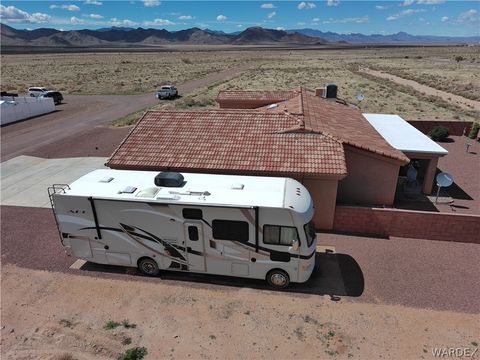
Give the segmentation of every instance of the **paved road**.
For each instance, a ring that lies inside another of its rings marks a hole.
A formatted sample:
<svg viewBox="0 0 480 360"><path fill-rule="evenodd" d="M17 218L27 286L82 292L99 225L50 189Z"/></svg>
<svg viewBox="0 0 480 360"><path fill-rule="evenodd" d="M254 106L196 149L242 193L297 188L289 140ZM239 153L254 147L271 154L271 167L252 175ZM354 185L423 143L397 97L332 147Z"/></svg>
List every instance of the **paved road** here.
<svg viewBox="0 0 480 360"><path fill-rule="evenodd" d="M56 112L25 121L6 126L1 129L1 160L4 161L23 154L35 154L36 150L51 144L62 142L66 138L73 139L68 146L74 147L78 145L75 141L75 136L89 131L92 137L96 135L95 126L107 124L114 120L135 112L152 106L158 103L153 93L148 94L136 95L65 95L65 103L56 107ZM253 66L250 62L234 68L211 74L203 78L187 82L178 86L180 94L184 94L213 83L233 77Z"/></svg>
<svg viewBox="0 0 480 360"><path fill-rule="evenodd" d="M398 304L411 307L457 311L476 314L480 311L480 290L478 283L480 248L477 244L470 244L425 240L393 238L389 240L328 234L318 234L319 245L330 245L335 248L336 254L317 253L317 267L309 281L304 284L294 284L289 291L300 296L309 296L334 295L339 296L345 301L353 301L383 304ZM122 267L88 264L79 270L68 269L77 259L66 256L62 250L51 209L7 206L2 206L1 221L1 236L2 240L1 257L3 263L11 263L26 268L65 272L89 276L116 278L137 281L158 281L187 282L185 286L199 287L226 286L235 286L264 290L268 289L264 281L224 277L166 272L156 278L148 278L127 272L127 268Z"/></svg>

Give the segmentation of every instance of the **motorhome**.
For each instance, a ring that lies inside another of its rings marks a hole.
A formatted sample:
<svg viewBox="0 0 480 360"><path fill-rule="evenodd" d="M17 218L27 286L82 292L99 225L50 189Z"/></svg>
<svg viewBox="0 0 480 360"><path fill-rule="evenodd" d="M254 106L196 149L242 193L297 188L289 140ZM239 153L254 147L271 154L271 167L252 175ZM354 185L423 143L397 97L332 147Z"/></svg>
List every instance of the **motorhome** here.
<svg viewBox="0 0 480 360"><path fill-rule="evenodd" d="M307 282L315 266L316 238L312 219L314 211L312 199L306 188L296 180L284 178L183 173L100 169L87 174L68 185L54 185L48 189L62 242L67 254L94 263L138 267L141 272L154 276L161 270L170 270L260 279L265 279L274 288L285 288L292 282Z"/></svg>

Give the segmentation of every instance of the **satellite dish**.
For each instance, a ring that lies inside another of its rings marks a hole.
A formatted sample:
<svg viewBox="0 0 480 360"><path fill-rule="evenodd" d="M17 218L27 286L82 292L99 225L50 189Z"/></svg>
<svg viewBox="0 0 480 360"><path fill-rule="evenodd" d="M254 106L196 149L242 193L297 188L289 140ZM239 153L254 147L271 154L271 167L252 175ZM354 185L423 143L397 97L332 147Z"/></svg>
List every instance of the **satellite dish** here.
<svg viewBox="0 0 480 360"><path fill-rule="evenodd" d="M450 174L445 172L441 172L443 173L440 173L436 176L437 184L440 187L448 187L452 185L453 181L453 176Z"/></svg>
<svg viewBox="0 0 480 360"><path fill-rule="evenodd" d="M450 174L445 172L441 172L443 173L439 173L436 177L437 185L438 188L435 203L437 203L441 187L448 187L452 185L453 183L453 176Z"/></svg>
<svg viewBox="0 0 480 360"><path fill-rule="evenodd" d="M360 94L356 96L356 98L358 102L362 102L364 99L365 98L363 94Z"/></svg>

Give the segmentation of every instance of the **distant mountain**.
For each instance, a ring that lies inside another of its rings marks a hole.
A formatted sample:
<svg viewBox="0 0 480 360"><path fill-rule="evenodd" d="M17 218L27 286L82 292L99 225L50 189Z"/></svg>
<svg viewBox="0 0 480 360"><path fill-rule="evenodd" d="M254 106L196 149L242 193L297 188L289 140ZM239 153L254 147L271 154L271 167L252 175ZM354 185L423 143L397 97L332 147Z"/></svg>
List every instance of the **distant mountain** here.
<svg viewBox="0 0 480 360"><path fill-rule="evenodd" d="M279 30L265 29L261 27L251 27L234 36L231 43L237 45L241 45L254 44L258 45L265 44L286 43L293 44L323 44L327 42L319 37L312 37L295 32L288 33L288 32Z"/></svg>
<svg viewBox="0 0 480 360"><path fill-rule="evenodd" d="M145 29L140 27L135 29L118 27L104 28L96 30L86 29L82 30L60 31L54 29L18 30L4 24L0 24L1 40L2 46L32 46L77 47L100 46L149 46L169 44L216 45L228 44L239 45L266 44L322 44L326 42L319 38L293 32L289 33L282 31L257 27L247 29L235 35L207 29L192 28L173 32L162 29Z"/></svg>
<svg viewBox="0 0 480 360"><path fill-rule="evenodd" d="M288 32L294 33L298 33L312 37L318 37L326 40L330 42L345 42L353 44L449 44L472 43L476 43L480 42L480 36L466 37L431 36L427 35L412 35L405 32L400 32L388 35L377 34L367 35L359 33L341 34L333 32L324 32L313 29L305 28L303 29L298 29L288 30Z"/></svg>
<svg viewBox="0 0 480 360"><path fill-rule="evenodd" d="M358 33L350 34L340 34L332 32L324 32L312 29L282 30L267 29L260 27L250 27L243 31L228 34L222 31L194 28L171 32L164 29L117 27L104 28L95 30L86 29L82 30L59 31L55 29L43 28L32 30L20 30L0 23L1 46L42 47L86 47L151 46L173 44L206 45L271 45L284 44L307 45L319 45L332 43L343 44L396 44L400 45L411 44L445 44L480 43L480 36L476 37L415 36L404 32L388 35L375 34L371 35L366 35Z"/></svg>

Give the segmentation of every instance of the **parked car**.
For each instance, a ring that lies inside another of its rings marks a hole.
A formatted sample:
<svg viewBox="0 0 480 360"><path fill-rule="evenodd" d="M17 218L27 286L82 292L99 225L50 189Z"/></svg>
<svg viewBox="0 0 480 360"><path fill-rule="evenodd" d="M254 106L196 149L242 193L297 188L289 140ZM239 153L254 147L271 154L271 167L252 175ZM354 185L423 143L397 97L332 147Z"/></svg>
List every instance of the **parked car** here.
<svg viewBox="0 0 480 360"><path fill-rule="evenodd" d="M47 92L41 95L40 97L47 98L53 98L55 105L61 104L62 100L63 102L63 97L61 93L57 91L47 91Z"/></svg>
<svg viewBox="0 0 480 360"><path fill-rule="evenodd" d="M159 90L157 91L156 96L159 100L176 98L174 97L178 96L178 91L176 87L172 85L163 85L165 86L161 86Z"/></svg>
<svg viewBox="0 0 480 360"><path fill-rule="evenodd" d="M38 97L48 92L49 91L47 88L43 87L29 87L27 91L30 97Z"/></svg>

